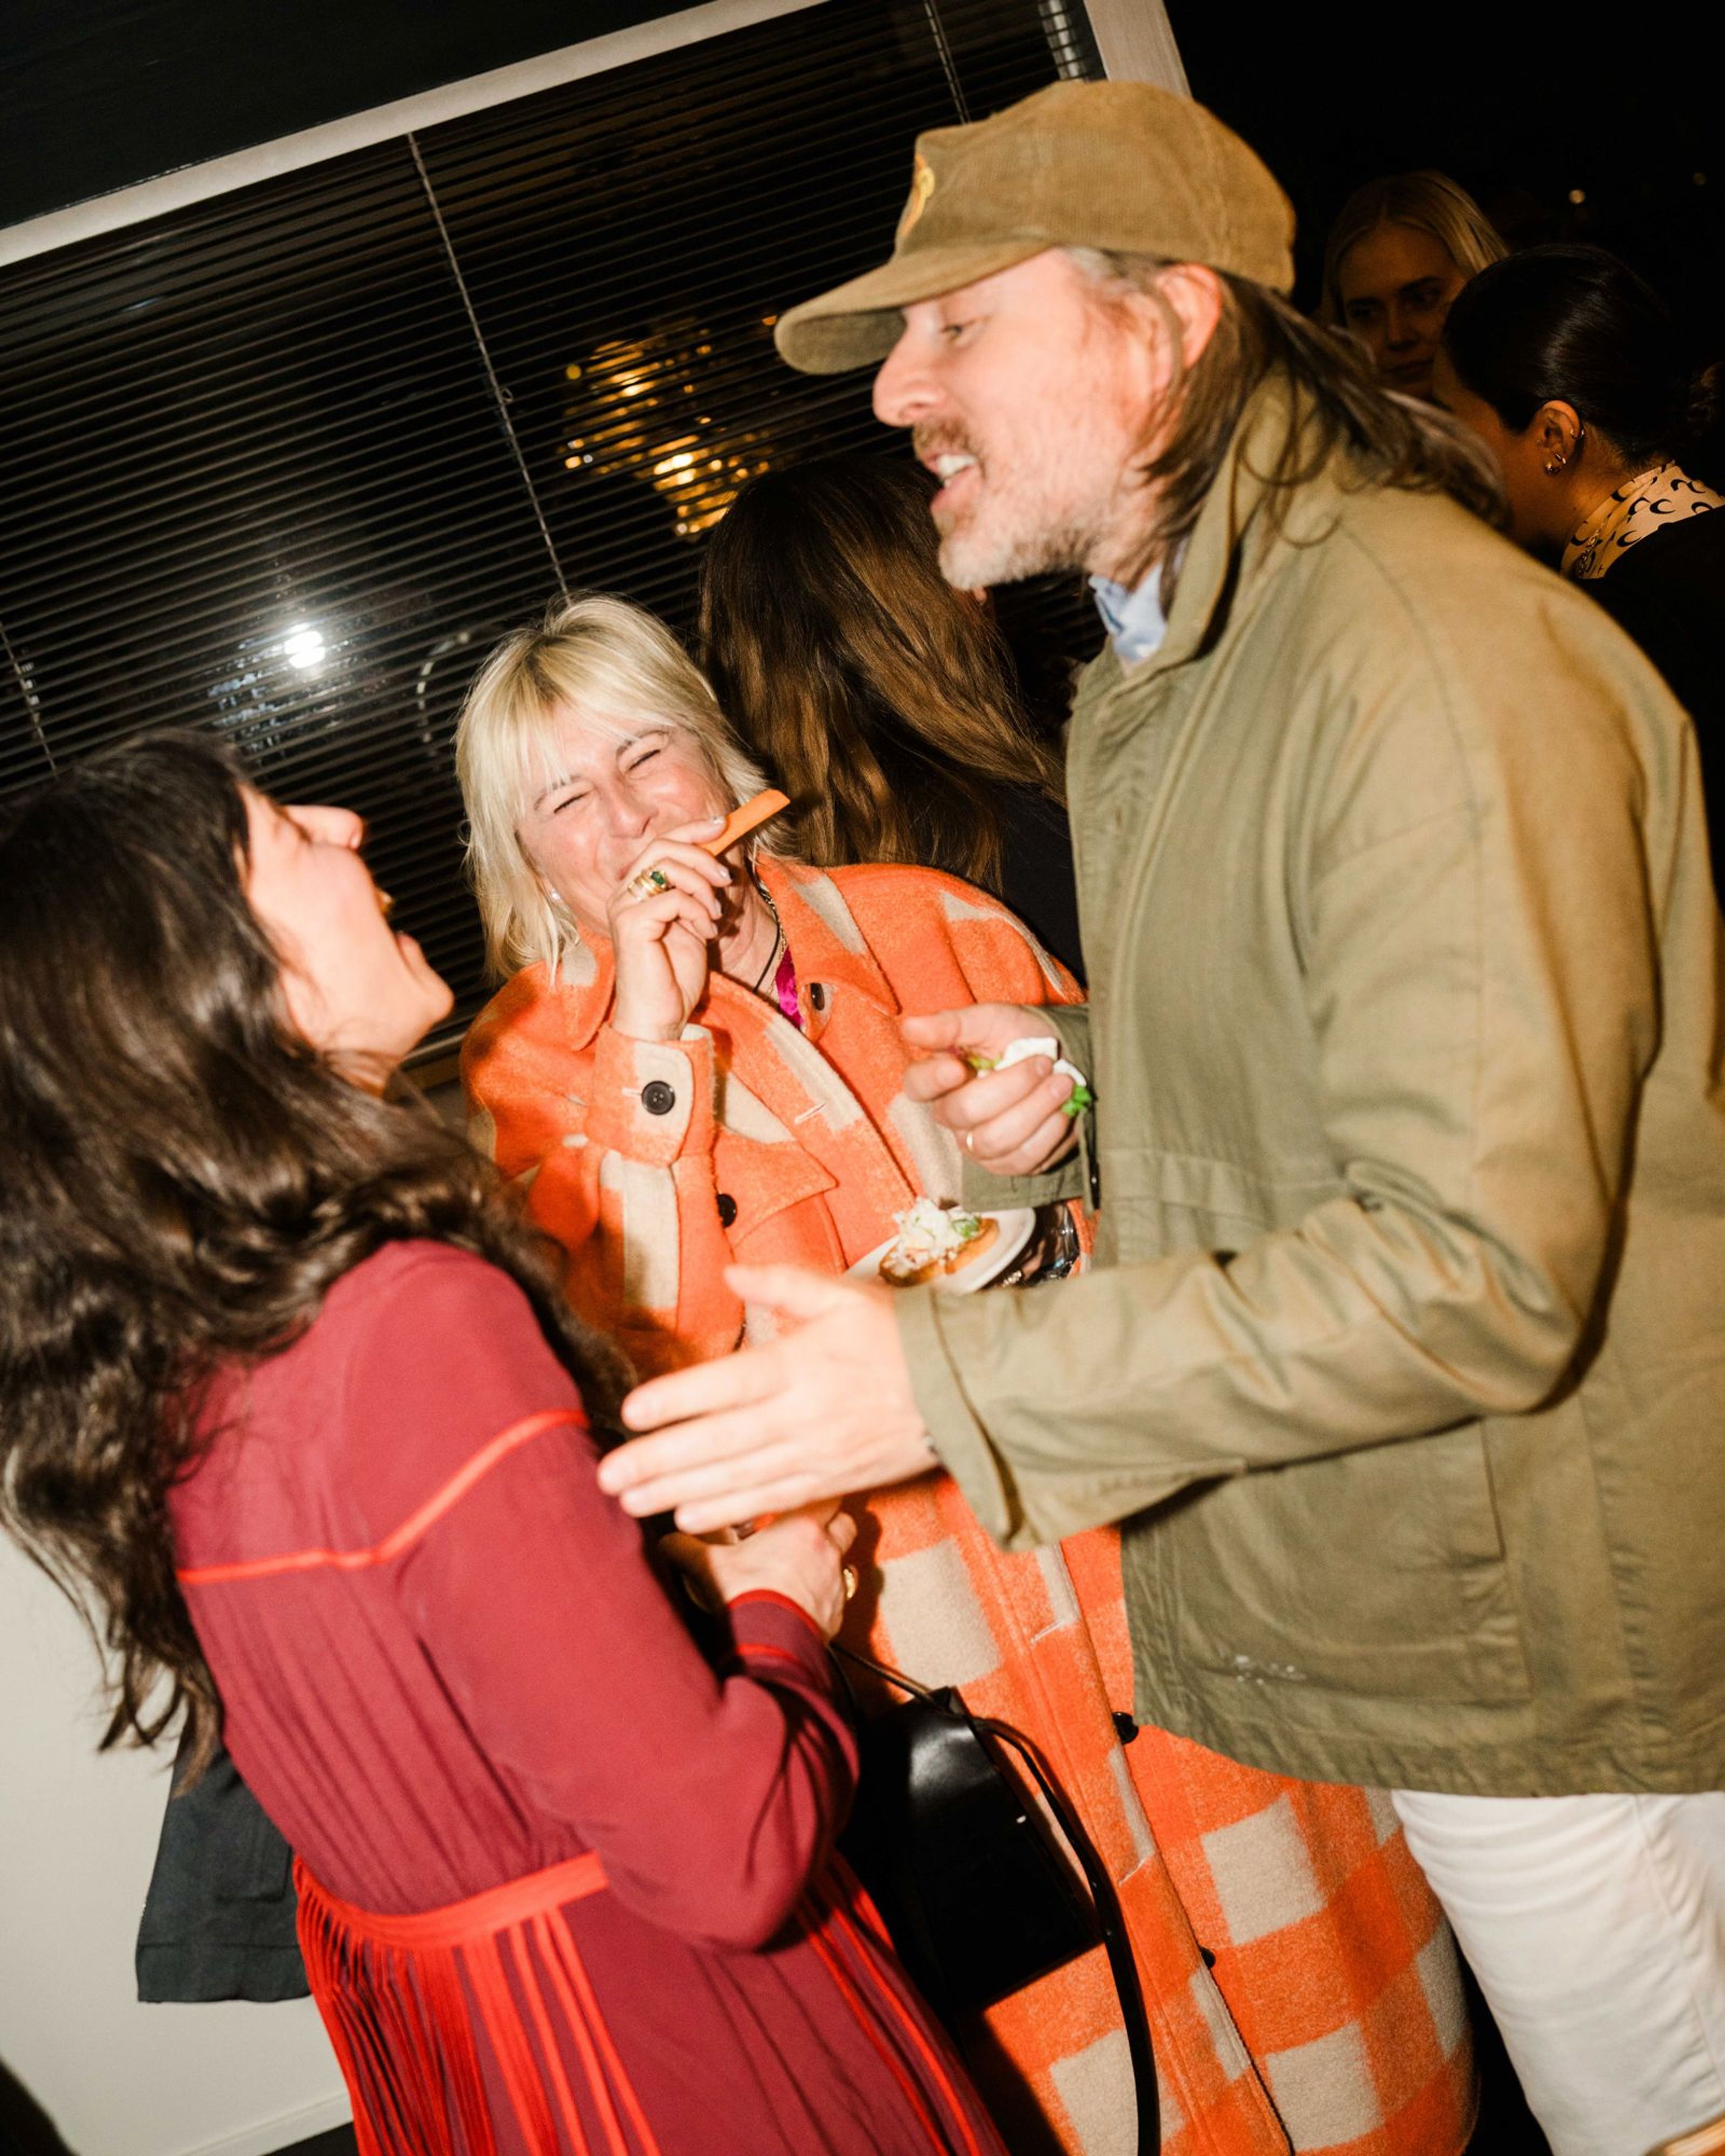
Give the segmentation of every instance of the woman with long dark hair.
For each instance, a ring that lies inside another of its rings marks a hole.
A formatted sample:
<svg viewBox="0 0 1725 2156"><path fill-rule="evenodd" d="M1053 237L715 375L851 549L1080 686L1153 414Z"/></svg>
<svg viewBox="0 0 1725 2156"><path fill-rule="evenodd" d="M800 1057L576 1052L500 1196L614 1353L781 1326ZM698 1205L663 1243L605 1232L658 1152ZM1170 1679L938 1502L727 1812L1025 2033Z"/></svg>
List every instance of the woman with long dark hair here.
<svg viewBox="0 0 1725 2156"><path fill-rule="evenodd" d="M490 1173L430 1116L384 1097L390 1070L450 1000L412 938L391 932L346 811L275 806L204 742L167 737L98 759L41 790L0 840L0 1519L89 1611L117 1671L110 1739L156 1737L182 1709L205 1755L219 1729L252 1790L297 1851L300 1938L312 1985L350 2087L364 2156L756 2152L998 2151L968 2084L828 1852L850 1794L855 1753L824 1655L842 1609L848 1520L829 1506L784 1516L735 1547L676 1544L720 1635L706 1660L629 1522L596 1490L593 1427L610 1415L623 1377L614 1354L570 1312L531 1235L493 1202Z"/></svg>
<svg viewBox="0 0 1725 2156"><path fill-rule="evenodd" d="M1569 245L1534 248L1485 270L1453 306L1436 367L1438 398L1484 441L1504 476L1511 536L1584 588L1647 653L1692 716L1700 747L1717 882L1725 860L1725 498L1683 464L1712 418L1718 368L1699 368L1666 303L1624 261L1598 248Z"/></svg>
<svg viewBox="0 0 1725 2156"><path fill-rule="evenodd" d="M941 576L929 476L908 459L846 454L769 473L750 481L708 540L702 572L701 624L703 664L723 711L751 752L791 797L798 855L821 868L887 862L937 868L993 891L1081 981L1083 968L1059 757L1033 732L1020 704L1012 660L986 594L955 591Z"/></svg>

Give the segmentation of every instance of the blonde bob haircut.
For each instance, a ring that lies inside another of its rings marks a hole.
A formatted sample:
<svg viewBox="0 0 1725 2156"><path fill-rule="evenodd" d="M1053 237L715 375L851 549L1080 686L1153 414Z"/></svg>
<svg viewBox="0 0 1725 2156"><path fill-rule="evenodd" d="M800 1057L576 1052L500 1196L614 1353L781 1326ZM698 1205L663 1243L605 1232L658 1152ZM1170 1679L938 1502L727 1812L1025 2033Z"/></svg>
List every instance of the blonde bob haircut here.
<svg viewBox="0 0 1725 2156"><path fill-rule="evenodd" d="M585 594L553 603L540 624L512 633L488 656L470 687L455 734L455 763L467 820L465 859L484 925L488 967L494 978L505 978L531 963L543 963L554 973L580 930L567 905L547 889L517 835L523 814L555 773L551 737L553 717L562 708L622 737L648 723L692 735L731 807L753 796L766 783L728 726L706 680L668 629L652 615L614 596ZM777 851L763 833L762 847Z"/></svg>
<svg viewBox="0 0 1725 2156"><path fill-rule="evenodd" d="M1340 270L1344 258L1358 243L1387 223L1420 230L1438 241L1463 276L1470 279L1509 252L1504 240L1470 194L1457 182L1440 171L1424 170L1377 178L1359 187L1342 206L1327 234L1322 274L1322 318L1332 326L1345 326L1340 292Z"/></svg>

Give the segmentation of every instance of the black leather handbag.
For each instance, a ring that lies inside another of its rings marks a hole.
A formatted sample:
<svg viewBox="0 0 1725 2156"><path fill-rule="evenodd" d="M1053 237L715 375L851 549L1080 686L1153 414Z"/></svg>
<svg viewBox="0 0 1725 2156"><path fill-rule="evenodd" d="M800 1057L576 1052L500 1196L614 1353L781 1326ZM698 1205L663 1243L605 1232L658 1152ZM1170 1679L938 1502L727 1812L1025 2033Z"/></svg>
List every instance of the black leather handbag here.
<svg viewBox="0 0 1725 2156"><path fill-rule="evenodd" d="M1130 1943L1109 1873L1065 1794L1030 1742L1005 1723L971 1714L955 1690L929 1690L897 1671L835 1645L834 1659L866 1670L908 1697L861 1725L861 1762L856 1802L840 1847L879 1908L908 1974L962 2048L965 2020L1102 1943L1107 1950L1137 2088L1138 2150L1149 2156L1160 2147L1156 2081L1149 2026ZM1065 1855L1042 1815L1032 1791L1041 1797L1072 1855ZM1024 1781L1003 1763L1003 1752L1019 1763Z"/></svg>

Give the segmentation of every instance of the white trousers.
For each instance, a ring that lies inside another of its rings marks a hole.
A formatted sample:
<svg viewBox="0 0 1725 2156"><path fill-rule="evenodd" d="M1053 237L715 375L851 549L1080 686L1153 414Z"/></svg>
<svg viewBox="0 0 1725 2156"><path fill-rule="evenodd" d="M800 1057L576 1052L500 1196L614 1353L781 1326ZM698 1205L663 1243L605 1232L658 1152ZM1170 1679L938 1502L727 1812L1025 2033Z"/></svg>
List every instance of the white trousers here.
<svg viewBox="0 0 1725 2156"><path fill-rule="evenodd" d="M1558 2156L1642 2156L1658 2142L1725 2114L1725 1793L1663 1797L1604 1794L1551 1799L1497 1799L1398 1791L1392 1797L1409 1845L1443 1907L1496 2018L1529 2102Z"/></svg>

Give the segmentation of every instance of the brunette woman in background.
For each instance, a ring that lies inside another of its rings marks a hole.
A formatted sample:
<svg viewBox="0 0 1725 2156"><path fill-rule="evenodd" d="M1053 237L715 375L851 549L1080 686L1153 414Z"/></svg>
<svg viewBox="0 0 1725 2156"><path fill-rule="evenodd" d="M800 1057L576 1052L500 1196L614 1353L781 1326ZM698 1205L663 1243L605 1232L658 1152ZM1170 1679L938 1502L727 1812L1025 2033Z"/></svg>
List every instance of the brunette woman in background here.
<svg viewBox="0 0 1725 2156"><path fill-rule="evenodd" d="M1070 851L1058 757L1032 733L1020 707L1012 663L985 594L955 592L940 573L928 476L909 460L846 454L764 475L749 483L706 542L700 613L704 666L727 718L753 755L792 798L798 856L819 868L886 862L936 867L993 891L1081 981L1083 978Z"/></svg>
<svg viewBox="0 0 1725 2156"><path fill-rule="evenodd" d="M570 1313L531 1235L491 1201L490 1173L429 1114L382 1097L390 1071L451 1001L413 941L390 931L347 811L275 805L203 742L162 737L87 763L33 797L0 844L0 1521L89 1608L118 1666L110 1738L152 1738L183 1708L204 1754L220 1728L244 1779L299 1855L300 1935L310 1979L353 2098L361 2156L544 2156L602 2147L614 2156L914 2156L1001 2150L965 2079L829 1853L853 1789L854 1742L831 1690L825 1645L842 1613L849 1518L829 1506L784 1516L735 1547L675 1543L723 1635L716 1669L701 1656L631 1522L597 1490L589 1417L608 1414L622 1379L612 1353Z"/></svg>
<svg viewBox="0 0 1725 2156"><path fill-rule="evenodd" d="M1697 371L1666 304L1625 263L1595 247L1563 245L1530 249L1484 271L1455 304L1437 364L1438 398L1487 444L1504 475L1512 536L1584 588L1645 650L1690 712L1697 730L1717 885L1725 867L1725 499L1681 462L1709 419L1717 368Z"/></svg>

